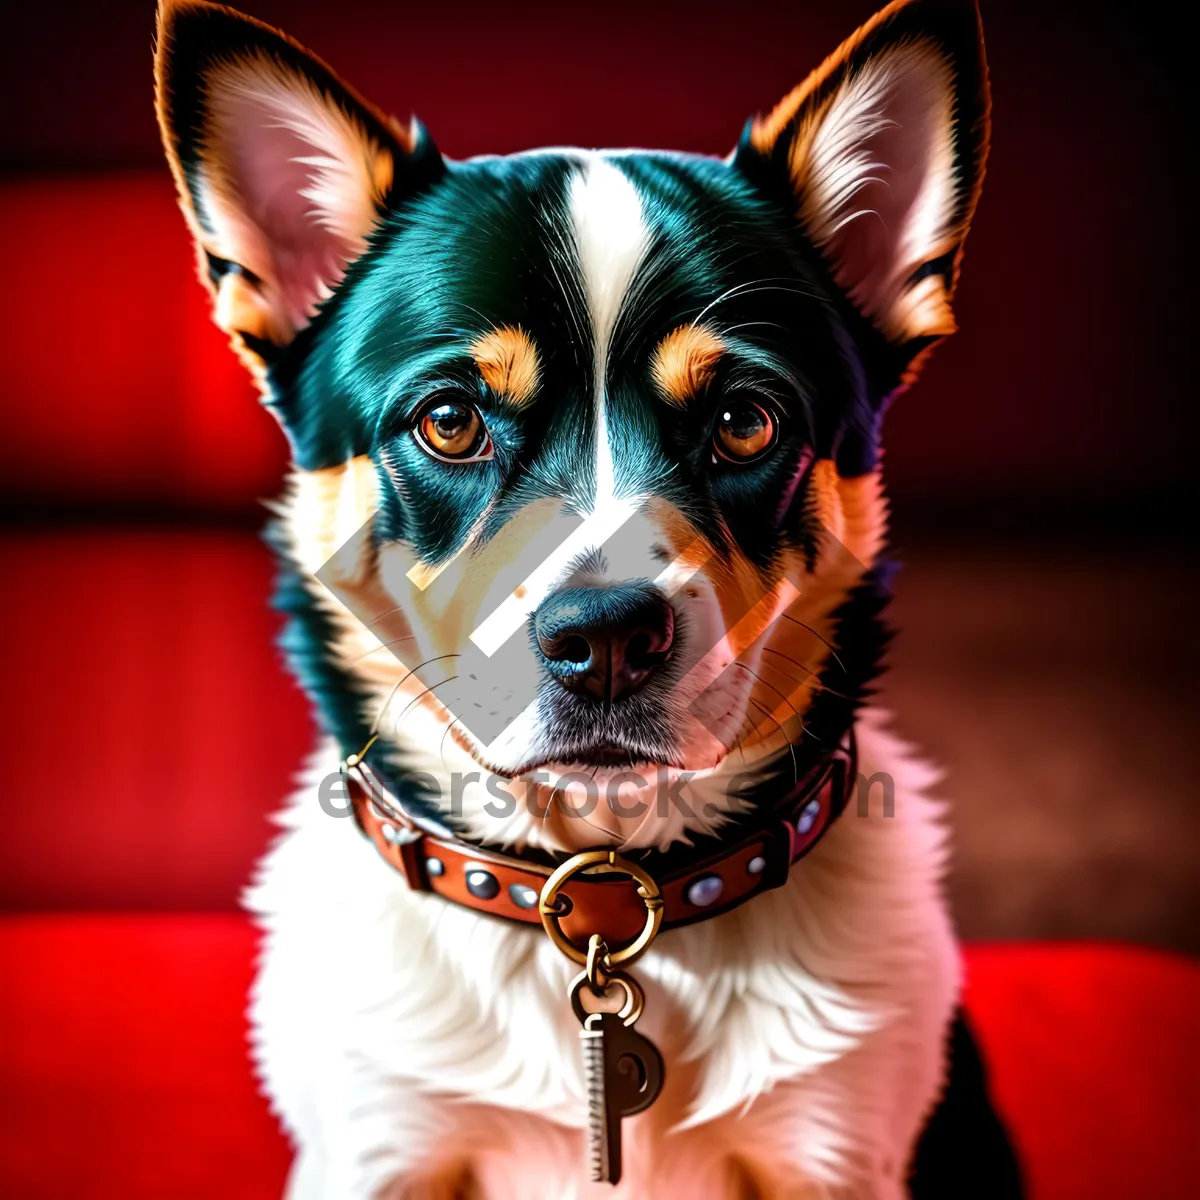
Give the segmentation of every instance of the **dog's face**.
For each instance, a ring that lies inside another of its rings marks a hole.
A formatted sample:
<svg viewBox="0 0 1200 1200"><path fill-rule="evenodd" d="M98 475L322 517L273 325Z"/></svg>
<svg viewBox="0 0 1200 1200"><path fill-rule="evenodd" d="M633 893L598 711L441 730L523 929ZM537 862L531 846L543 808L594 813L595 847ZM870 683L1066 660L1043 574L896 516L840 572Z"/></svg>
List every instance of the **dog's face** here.
<svg viewBox="0 0 1200 1200"><path fill-rule="evenodd" d="M885 521L877 470L881 411L929 345L952 329L949 300L982 173L988 101L974 7L916 1L889 7L768 116L754 121L728 160L658 153L557 151L448 164L415 121L407 130L382 117L301 48L238 14L195 2L167 6L160 21L159 119L218 319L259 379L292 444L297 472L281 535L295 569L292 644L302 675L348 751L374 734L395 771L421 774L423 791L473 837L567 848L600 842L649 847L717 826L756 787L784 784L849 718L876 663L867 621Z"/></svg>

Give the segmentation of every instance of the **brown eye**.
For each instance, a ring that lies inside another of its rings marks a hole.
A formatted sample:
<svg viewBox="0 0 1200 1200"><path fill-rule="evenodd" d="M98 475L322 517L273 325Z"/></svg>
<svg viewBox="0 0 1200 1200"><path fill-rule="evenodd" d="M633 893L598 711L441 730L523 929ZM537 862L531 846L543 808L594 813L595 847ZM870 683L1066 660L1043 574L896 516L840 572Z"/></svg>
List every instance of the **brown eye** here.
<svg viewBox="0 0 1200 1200"><path fill-rule="evenodd" d="M450 461L476 461L491 458L491 442L481 417L472 404L461 400L440 398L426 406L417 424L418 441L433 457Z"/></svg>
<svg viewBox="0 0 1200 1200"><path fill-rule="evenodd" d="M714 438L714 450L723 458L737 462L748 462L763 455L773 446L777 435L777 423L766 408L747 399L734 398L719 411Z"/></svg>

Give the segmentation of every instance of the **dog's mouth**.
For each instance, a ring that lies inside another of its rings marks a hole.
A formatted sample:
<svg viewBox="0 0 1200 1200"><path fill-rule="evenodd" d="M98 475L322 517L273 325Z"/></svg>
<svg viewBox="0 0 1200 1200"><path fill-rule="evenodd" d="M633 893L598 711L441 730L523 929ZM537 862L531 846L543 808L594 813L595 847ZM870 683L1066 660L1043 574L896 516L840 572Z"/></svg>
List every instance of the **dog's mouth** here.
<svg viewBox="0 0 1200 1200"><path fill-rule="evenodd" d="M589 746L580 747L574 751L574 765L582 768L599 767L649 768L670 765L666 760L649 754L643 748L628 746L612 742L602 742ZM563 761L560 756L557 761Z"/></svg>
<svg viewBox="0 0 1200 1200"><path fill-rule="evenodd" d="M552 775L575 774L610 777L615 773L627 772L653 780L655 773L663 769L684 767L675 754L652 750L641 746L631 746L610 742L581 745L545 748L513 774L520 776L529 776L541 771L549 771Z"/></svg>
<svg viewBox="0 0 1200 1200"><path fill-rule="evenodd" d="M580 751L580 761L590 767L647 767L654 766L655 762L640 750L610 742L602 742L593 746L589 746Z"/></svg>
<svg viewBox="0 0 1200 1200"><path fill-rule="evenodd" d="M581 774L607 778L627 772L653 780L657 772L663 769L684 767L674 745L654 739L586 739L562 738L544 743L516 770L510 773L515 776L530 776L544 770L552 775Z"/></svg>

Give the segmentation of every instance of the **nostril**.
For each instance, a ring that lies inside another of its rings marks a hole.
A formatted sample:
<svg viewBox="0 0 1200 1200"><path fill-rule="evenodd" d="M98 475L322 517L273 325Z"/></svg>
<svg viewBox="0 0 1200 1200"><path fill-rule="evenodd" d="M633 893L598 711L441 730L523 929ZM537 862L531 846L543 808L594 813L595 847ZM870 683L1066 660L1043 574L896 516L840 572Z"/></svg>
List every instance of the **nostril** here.
<svg viewBox="0 0 1200 1200"><path fill-rule="evenodd" d="M572 664L583 667L591 661L593 650L587 638L580 634L563 633L558 636L548 637L538 634L538 643L545 658L551 662Z"/></svg>
<svg viewBox="0 0 1200 1200"><path fill-rule="evenodd" d="M654 641L649 633L644 631L639 631L632 636L625 647L625 661L631 669L640 671L649 670L663 659L663 651L654 649Z"/></svg>
<svg viewBox="0 0 1200 1200"><path fill-rule="evenodd" d="M635 627L629 633L622 647L623 664L628 670L638 674L650 671L665 661L672 646L674 637L674 614L669 605L663 603L656 614L652 624Z"/></svg>
<svg viewBox="0 0 1200 1200"><path fill-rule="evenodd" d="M585 665L591 660L592 652L590 644L583 636L575 635L565 638L557 655L551 656L560 660Z"/></svg>
<svg viewBox="0 0 1200 1200"><path fill-rule="evenodd" d="M645 669L650 665L651 641L649 634L645 632L636 632L629 640L625 649L625 658L627 663L636 669Z"/></svg>

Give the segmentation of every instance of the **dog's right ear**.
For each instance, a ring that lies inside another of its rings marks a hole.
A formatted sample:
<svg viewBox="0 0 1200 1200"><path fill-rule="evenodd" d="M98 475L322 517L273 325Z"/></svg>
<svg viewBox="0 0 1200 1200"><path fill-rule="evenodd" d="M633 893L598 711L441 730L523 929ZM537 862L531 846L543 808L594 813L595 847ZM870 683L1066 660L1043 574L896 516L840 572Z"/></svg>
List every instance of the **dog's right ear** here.
<svg viewBox="0 0 1200 1200"><path fill-rule="evenodd" d="M214 317L252 368L261 366L313 319L321 302L329 297L390 207L441 176L445 165L416 119L406 128L377 111L319 60L285 35L233 10L196 0L164 0L159 10L155 67L157 116L185 218L195 238L201 277L214 297Z"/></svg>

